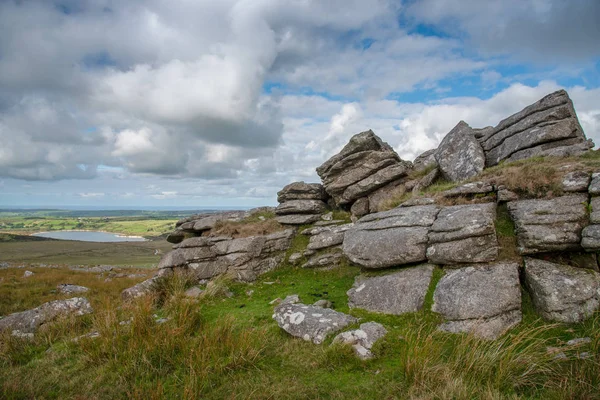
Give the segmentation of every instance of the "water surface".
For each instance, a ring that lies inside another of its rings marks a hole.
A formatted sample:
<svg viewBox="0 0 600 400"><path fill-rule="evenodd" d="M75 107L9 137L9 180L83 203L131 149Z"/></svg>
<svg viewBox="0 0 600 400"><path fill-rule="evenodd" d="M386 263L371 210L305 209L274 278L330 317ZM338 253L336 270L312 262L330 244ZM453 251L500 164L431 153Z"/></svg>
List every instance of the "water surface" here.
<svg viewBox="0 0 600 400"><path fill-rule="evenodd" d="M86 241L91 242L133 242L146 241L146 239L139 237L130 237L112 233L95 231L55 231L51 232L44 232L33 234L35 236L64 240Z"/></svg>

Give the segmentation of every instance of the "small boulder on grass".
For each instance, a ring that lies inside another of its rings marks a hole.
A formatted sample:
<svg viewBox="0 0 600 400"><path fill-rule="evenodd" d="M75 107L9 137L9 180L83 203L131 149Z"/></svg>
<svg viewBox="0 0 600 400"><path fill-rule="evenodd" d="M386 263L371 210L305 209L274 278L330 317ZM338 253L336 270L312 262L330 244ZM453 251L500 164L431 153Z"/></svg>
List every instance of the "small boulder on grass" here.
<svg viewBox="0 0 600 400"><path fill-rule="evenodd" d="M27 278L32 276L35 274L32 271L26 270L23 275L23 278Z"/></svg>
<svg viewBox="0 0 600 400"><path fill-rule="evenodd" d="M186 297L193 298L198 298L202 292L204 291L197 286L195 286L186 290L184 294Z"/></svg>
<svg viewBox="0 0 600 400"><path fill-rule="evenodd" d="M383 337L387 334L387 331L383 325L375 322L362 323L359 329L344 332L339 334L334 338L332 343L344 343L352 346L355 353L358 357L364 360L374 358L371 349L375 342Z"/></svg>
<svg viewBox="0 0 600 400"><path fill-rule="evenodd" d="M59 293L66 294L71 294L88 292L89 288L82 286L70 284L60 284L56 286Z"/></svg>

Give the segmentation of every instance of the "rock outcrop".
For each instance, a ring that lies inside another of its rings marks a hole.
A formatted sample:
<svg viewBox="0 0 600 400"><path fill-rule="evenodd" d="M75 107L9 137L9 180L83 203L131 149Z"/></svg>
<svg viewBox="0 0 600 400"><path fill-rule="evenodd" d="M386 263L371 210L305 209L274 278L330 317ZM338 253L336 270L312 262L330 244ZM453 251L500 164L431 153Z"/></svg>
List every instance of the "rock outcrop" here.
<svg viewBox="0 0 600 400"><path fill-rule="evenodd" d="M504 160L513 161L536 156L554 155L563 156L579 154L588 150L593 147L593 143L587 141L578 120L571 100L566 91L561 90L550 94L519 112L503 120L499 124L486 134L478 138L485 152L486 160L486 167L494 166Z"/></svg>
<svg viewBox="0 0 600 400"><path fill-rule="evenodd" d="M345 147L338 153L317 168L317 173L321 178L326 191L332 198L336 206L350 207L355 201L372 193L378 189L390 183L406 176L412 168L412 163L402 161L395 151L388 144L384 142L371 131L366 131L353 136Z"/></svg>
<svg viewBox="0 0 600 400"><path fill-rule="evenodd" d="M384 337L387 333L387 331L383 325L375 322L368 322L360 325L359 329L345 332L339 334L334 338L332 343L343 343L349 345L351 345L355 353L359 358L364 360L374 358L371 349L376 341Z"/></svg>
<svg viewBox="0 0 600 400"><path fill-rule="evenodd" d="M295 182L284 187L278 194L279 206L275 209L276 219L279 223L289 225L298 225L309 224L318 221L323 213L327 210L327 203L328 196L321 184L315 183L308 184L304 182Z"/></svg>
<svg viewBox="0 0 600 400"><path fill-rule="evenodd" d="M187 239L174 247L175 249L163 256L159 264L159 269L171 269L176 272L180 271L193 274L197 279L209 279L221 274L227 273L242 281L253 281L259 275L273 269L282 262L285 256L284 252L288 249L294 234L293 228L268 235L263 235L232 239L228 237L198 237Z"/></svg>
<svg viewBox="0 0 600 400"><path fill-rule="evenodd" d="M326 338L329 335L337 332L349 325L357 322L357 319L348 315L331 309L298 303L297 296L294 298L288 298L275 307L273 318L281 328L293 336L301 338L307 341L311 341L316 344L321 344Z"/></svg>
<svg viewBox="0 0 600 400"><path fill-rule="evenodd" d="M434 300L432 311L440 313L447 321L438 328L453 333L467 332L486 339L495 339L521 321L521 294L520 290L518 264L514 263L498 263L496 264L470 266L448 271L438 283L434 293Z"/></svg>
<svg viewBox="0 0 600 400"><path fill-rule="evenodd" d="M556 321L568 323L581 322L600 308L600 274L594 271L577 268L532 258L525 258L525 282L531 295L536 311L546 319Z"/></svg>
<svg viewBox="0 0 600 400"><path fill-rule="evenodd" d="M14 313L0 319L0 332L5 331L11 331L14 335L35 333L42 325L49 323L61 317L65 317L71 315L80 316L94 312L87 298L75 297L70 299L52 301L30 310Z"/></svg>
<svg viewBox="0 0 600 400"><path fill-rule="evenodd" d="M369 311L395 315L399 315L410 312L416 312L422 309L427 291L432 277L434 265L425 265L406 269L385 275L369 277L360 276L356 278L354 285L347 293L348 297L349 308L361 308Z"/></svg>
<svg viewBox="0 0 600 400"><path fill-rule="evenodd" d="M587 194L572 194L548 200L524 200L509 202L508 209L515 224L520 253L525 255L546 252L572 250L576 251L581 249L582 230L587 224Z"/></svg>
<svg viewBox="0 0 600 400"><path fill-rule="evenodd" d="M482 172L485 166L485 158L484 151L474 135L473 129L462 120L445 137L440 144L434 155L440 170L443 177L450 181L455 182L465 180L473 177Z"/></svg>

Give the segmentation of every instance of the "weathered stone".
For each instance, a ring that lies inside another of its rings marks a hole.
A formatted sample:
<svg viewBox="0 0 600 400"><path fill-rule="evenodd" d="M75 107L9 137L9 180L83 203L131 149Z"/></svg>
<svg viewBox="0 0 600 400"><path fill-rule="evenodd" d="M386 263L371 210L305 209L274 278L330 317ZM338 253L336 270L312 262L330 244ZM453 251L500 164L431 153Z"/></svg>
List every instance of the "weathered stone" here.
<svg viewBox="0 0 600 400"><path fill-rule="evenodd" d="M87 298L75 297L70 299L52 301L30 310L14 313L0 319L0 332L7 331L17 331L25 334L30 333L34 333L43 325L53 321L61 317L65 317L71 315L79 316L91 313L93 310Z"/></svg>
<svg viewBox="0 0 600 400"><path fill-rule="evenodd" d="M465 180L477 175L483 171L485 164L485 156L481 146L475 137L472 128L462 120L458 125L449 132L440 144L435 154L436 161L438 162L439 168L443 177L453 182Z"/></svg>
<svg viewBox="0 0 600 400"><path fill-rule="evenodd" d="M426 197L416 197L408 200L400 204L399 207L407 207L420 206L431 205L435 204L435 199Z"/></svg>
<svg viewBox="0 0 600 400"><path fill-rule="evenodd" d="M300 214L320 214L327 210L327 205L323 201L319 200L291 200L284 203L281 203L275 210L276 215Z"/></svg>
<svg viewBox="0 0 600 400"><path fill-rule="evenodd" d="M26 270L23 275L23 278L27 278L32 276L35 274L32 271Z"/></svg>
<svg viewBox="0 0 600 400"><path fill-rule="evenodd" d="M593 224L595 225L590 225L584 228L581 233L582 237L581 241L581 245L585 250L592 251L600 250L600 224Z"/></svg>
<svg viewBox="0 0 600 400"><path fill-rule="evenodd" d="M508 207L509 212L515 224L520 254L534 254L540 252L571 250L581 250L581 230L587 223L587 194L572 194L548 200L524 200L509 202Z"/></svg>
<svg viewBox="0 0 600 400"><path fill-rule="evenodd" d="M503 185L502 185L497 188L497 200L499 203L502 202L515 201L519 199L519 196L515 193L508 189Z"/></svg>
<svg viewBox="0 0 600 400"><path fill-rule="evenodd" d="M303 257L302 253L294 253L289 256L288 261L289 263L294 264L298 263L302 258Z"/></svg>
<svg viewBox="0 0 600 400"><path fill-rule="evenodd" d="M600 193L600 173L593 173L591 177L591 181L589 186L588 188L588 192L593 195L599 195Z"/></svg>
<svg viewBox="0 0 600 400"><path fill-rule="evenodd" d="M472 262L486 262L493 261L497 258L498 248L494 224L496 213L496 203L482 203L484 204L461 205L445 207L438 213L437 218L431 227L429 234L429 246L426 253L430 262L438 264L448 264Z"/></svg>
<svg viewBox="0 0 600 400"><path fill-rule="evenodd" d="M473 129L474 135L477 139L480 139L488 136L492 134L494 130L493 126L488 126L484 128L475 128Z"/></svg>
<svg viewBox="0 0 600 400"><path fill-rule="evenodd" d="M332 302L328 300L322 299L317 301L313 304L313 306L323 308L332 308Z"/></svg>
<svg viewBox="0 0 600 400"><path fill-rule="evenodd" d="M306 263L302 265L302 268L334 268L339 266L343 258L343 254L339 251L331 251L324 253L320 254L316 254L310 257Z"/></svg>
<svg viewBox="0 0 600 400"><path fill-rule="evenodd" d="M432 311L442 314L449 321L441 325L439 329L451 332L470 332L480 337L488 339L495 339L516 324L521 321L521 295L519 281L518 263L497 263L495 264L471 266L448 271L439 282L435 290Z"/></svg>
<svg viewBox="0 0 600 400"><path fill-rule="evenodd" d="M600 197L593 197L590 202L591 209L590 216L590 223L593 224L600 224Z"/></svg>
<svg viewBox="0 0 600 400"><path fill-rule="evenodd" d="M70 284L60 284L57 286L57 290L59 293L68 294L81 293L88 292L89 288L82 286Z"/></svg>
<svg viewBox="0 0 600 400"><path fill-rule="evenodd" d="M292 214L288 215L280 215L275 218L277 222L283 225L304 225L313 223L319 221L320 217L318 214Z"/></svg>
<svg viewBox="0 0 600 400"><path fill-rule="evenodd" d="M560 90L549 95L502 121L491 131L479 139L486 154L486 166L493 166L504 160L514 161L520 159L544 155L559 155L579 151L588 146L571 101L566 91Z"/></svg>
<svg viewBox="0 0 600 400"><path fill-rule="evenodd" d="M362 323L359 329L344 332L339 334L333 339L332 343L343 343L352 346L356 355L363 360L374 358L371 349L375 342L383 337L387 334L387 331L383 325L375 322Z"/></svg>
<svg viewBox="0 0 600 400"><path fill-rule="evenodd" d="M195 286L188 289L184 292L184 295L189 298L198 298L203 292L203 290L197 286Z"/></svg>
<svg viewBox="0 0 600 400"><path fill-rule="evenodd" d="M588 190L588 187L591 181L591 177L590 174L584 171L573 171L564 176L562 183L563 189L566 192L584 192Z"/></svg>
<svg viewBox="0 0 600 400"><path fill-rule="evenodd" d="M356 220L368 214L369 214L369 201L368 197L363 197L355 201L351 207L350 211L352 215L352 220Z"/></svg>
<svg viewBox="0 0 600 400"><path fill-rule="evenodd" d="M413 167L414 171L422 171L429 168L433 167L437 167L437 162L435 158L435 153L437 149L431 149L419 155L413 162Z"/></svg>
<svg viewBox="0 0 600 400"><path fill-rule="evenodd" d="M369 213L374 213L384 211L394 199L397 199L404 195L407 191L404 178L391 182L375 191L368 196Z"/></svg>
<svg viewBox="0 0 600 400"><path fill-rule="evenodd" d="M440 168L434 168L417 182L413 188L412 191L413 194L417 195L419 194L433 184L440 175Z"/></svg>
<svg viewBox="0 0 600 400"><path fill-rule="evenodd" d="M280 327L293 336L318 344L322 343L328 335L332 334L341 330L346 326L357 322L356 318L333 310L300 303L286 302L284 299L275 309L273 317Z"/></svg>
<svg viewBox="0 0 600 400"><path fill-rule="evenodd" d="M212 212L194 215L181 219L176 223L176 227L185 230L193 230L193 227L196 221L202 220L205 218L211 217L211 220L209 220L211 227L215 225L211 221L220 220L227 220L238 221L248 216L257 209L248 211L225 211L216 213Z"/></svg>
<svg viewBox="0 0 600 400"><path fill-rule="evenodd" d="M150 294L154 289L156 283L160 277L156 276L150 278L122 291L121 296L124 301L132 300ZM173 271L169 269L164 269L167 270Z"/></svg>
<svg viewBox="0 0 600 400"><path fill-rule="evenodd" d="M282 203L292 200L319 200L326 201L329 197L320 183L306 183L302 181L289 184L277 193L277 202Z"/></svg>
<svg viewBox="0 0 600 400"><path fill-rule="evenodd" d="M386 314L398 315L410 312L417 312L423 307L424 301L433 273L434 265L424 265L406 269L385 275L370 277L358 276L353 286L347 293L349 298L348 302L349 308L359 308L374 312L378 312Z"/></svg>
<svg viewBox="0 0 600 400"><path fill-rule="evenodd" d="M417 206L413 207L396 208L388 211L368 215L359 220L354 226L346 232L343 244L344 254L353 262L367 268L384 268L397 265L419 262L426 260L426 250L428 229L434 221L439 209L434 206Z"/></svg>
<svg viewBox="0 0 600 400"><path fill-rule="evenodd" d="M187 236L186 232L180 229L177 229L172 232L168 234L166 240L171 243L176 244L180 243L187 238Z"/></svg>
<svg viewBox="0 0 600 400"><path fill-rule="evenodd" d="M546 319L556 321L569 323L580 322L589 317L592 313L600 308L600 274L594 271L581 269L531 258L525 258L525 281L530 293L535 307L539 314Z"/></svg>
<svg viewBox="0 0 600 400"><path fill-rule="evenodd" d="M402 177L406 176L412 168L412 163L400 161L399 163L388 166L375 172L358 182L347 187L344 191L339 201L339 204L348 204L364 196L368 195L378 189L390 182L397 180Z"/></svg>
<svg viewBox="0 0 600 400"><path fill-rule="evenodd" d="M318 233L311 236L307 249L312 250L318 250L326 248L340 245L343 243L345 232L354 226L354 224L345 224L336 226L323 228Z"/></svg>
<svg viewBox="0 0 600 400"><path fill-rule="evenodd" d="M461 185L456 187L442 192L440 196L447 197L470 196L488 194L494 191L494 187L490 183L478 181Z"/></svg>

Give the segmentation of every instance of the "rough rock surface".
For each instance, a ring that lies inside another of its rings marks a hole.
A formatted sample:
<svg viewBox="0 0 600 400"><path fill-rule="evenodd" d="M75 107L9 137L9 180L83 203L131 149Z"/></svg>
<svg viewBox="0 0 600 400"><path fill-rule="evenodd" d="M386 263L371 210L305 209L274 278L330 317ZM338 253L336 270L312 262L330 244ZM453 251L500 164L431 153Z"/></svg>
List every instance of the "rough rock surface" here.
<svg viewBox="0 0 600 400"><path fill-rule="evenodd" d="M437 167L437 162L435 157L435 153L437 149L431 149L419 155L413 162L413 169L416 171L422 171L429 168L433 166Z"/></svg>
<svg viewBox="0 0 600 400"><path fill-rule="evenodd" d="M589 147L577 118L573 105L566 91L560 90L550 94L519 112L503 120L491 131L479 139L486 154L486 167L493 166L504 160L512 161L529 157L562 153L586 151Z"/></svg>
<svg viewBox="0 0 600 400"><path fill-rule="evenodd" d="M418 312L423 306L425 297L432 277L434 265L424 265L384 275L372 277L357 276L353 286L347 293L349 298L348 303L350 308L359 308L374 312L396 315L411 312Z"/></svg>
<svg viewBox="0 0 600 400"><path fill-rule="evenodd" d="M5 331L17 331L24 334L30 333L34 333L43 325L64 316L73 315L78 316L94 312L87 298L75 297L70 299L52 301L30 310L14 313L0 319L0 332Z"/></svg>
<svg viewBox="0 0 600 400"><path fill-rule="evenodd" d="M435 153L435 157L443 177L453 182L465 180L477 175L484 170L485 162L485 156L482 147L475 137L472 128L462 120L458 125L451 130L442 141Z"/></svg>
<svg viewBox="0 0 600 400"><path fill-rule="evenodd" d="M328 196L323 187L320 183L307 183L300 181L301 182L296 182L286 185L282 190L277 193L277 202L282 203L292 200L318 200L327 201Z"/></svg>
<svg viewBox="0 0 600 400"><path fill-rule="evenodd" d="M586 192L591 181L591 177L590 174L584 171L574 171L565 175L562 182L563 190L566 192Z"/></svg>
<svg viewBox="0 0 600 400"><path fill-rule="evenodd" d="M152 292L154 286L158 279L162 277L167 276L172 274L172 269L162 269L158 274L131 287L126 289L121 292L121 296L124 301L132 300L146 295Z"/></svg>
<svg viewBox="0 0 600 400"><path fill-rule="evenodd" d="M600 250L600 224L593 224L595 225L590 225L586 227L582 230L582 236L581 245L585 250L592 251Z"/></svg>
<svg viewBox="0 0 600 400"><path fill-rule="evenodd" d="M345 205L350 204L360 198L368 195L381 187L406 175L412 169L412 163L402 161L393 149L388 144L384 142L371 131L366 131L353 136L345 147L338 153L317 168L317 173L321 178L326 191L333 199L336 205Z"/></svg>
<svg viewBox="0 0 600 400"><path fill-rule="evenodd" d="M194 215L180 220L176 223L176 227L183 231L198 234L211 229L220 221L240 221L248 216L249 212L239 211L232 211L228 212L212 213Z"/></svg>
<svg viewBox="0 0 600 400"><path fill-rule="evenodd" d="M587 194L573 194L548 200L524 200L509 202L508 209L515 224L520 254L533 254L541 252L572 250L581 250L581 233L583 228L587 223Z"/></svg>
<svg viewBox="0 0 600 400"><path fill-rule="evenodd" d="M456 187L442 192L440 196L447 197L470 196L488 194L494 191L494 187L490 183L478 181L461 185Z"/></svg>
<svg viewBox="0 0 600 400"><path fill-rule="evenodd" d="M588 192L593 195L599 195L600 193L600 173L593 173L592 175L590 184L588 188Z"/></svg>
<svg viewBox="0 0 600 400"><path fill-rule="evenodd" d="M375 342L383 337L387 334L387 331L383 325L375 322L368 322L360 325L359 329L344 332L339 334L334 338L332 343L336 343L338 342L350 345L352 346L356 355L363 360L374 358L371 349Z"/></svg>
<svg viewBox="0 0 600 400"><path fill-rule="evenodd" d="M327 209L327 205L321 200L290 200L280 204L275 210L276 215L302 214L320 214Z"/></svg>
<svg viewBox="0 0 600 400"><path fill-rule="evenodd" d="M420 179L418 181L413 188L412 191L413 194L418 194L426 189L434 183L441 173L439 168L435 168L429 172L424 176Z"/></svg>
<svg viewBox="0 0 600 400"><path fill-rule="evenodd" d="M473 263L494 261L497 257L498 247L494 224L496 216L496 203L484 203L483 204L461 205L451 206L442 208L430 229L429 236L429 244L426 255L429 261L436 264Z"/></svg>
<svg viewBox="0 0 600 400"><path fill-rule="evenodd" d="M341 262L344 258L343 253L338 249L334 249L324 253L315 254L310 257L307 262L302 265L302 268L327 268L325 269L333 268L339 266Z"/></svg>
<svg viewBox="0 0 600 400"><path fill-rule="evenodd" d="M289 246L294 233L293 228L273 233L269 235L264 235L233 239L217 237L199 237L187 239L174 247L176 249L164 255L159 264L159 269L178 269L193 273L197 279L208 279L224 273L229 273L241 281L253 281L259 275L275 268L284 258L284 253Z"/></svg>
<svg viewBox="0 0 600 400"><path fill-rule="evenodd" d="M414 207L400 207L387 211L368 215L357 221L353 227L346 231L343 246L344 253L351 261L364 267L374 269L424 261L426 260L427 235L429 228L433 223L439 210L437 206L416 206Z"/></svg>
<svg viewBox="0 0 600 400"><path fill-rule="evenodd" d="M312 214L291 214L289 215L280 215L275 218L278 223L285 225L301 225L310 224L318 221L321 219L320 215Z"/></svg>
<svg viewBox="0 0 600 400"><path fill-rule="evenodd" d="M88 292L89 288L82 286L70 284L60 284L57 286L57 290L59 293L68 294L81 293Z"/></svg>
<svg viewBox="0 0 600 400"><path fill-rule="evenodd" d="M355 224L347 224L317 228L310 230L312 234L309 240L307 247L308 250L319 250L335 246L338 246L342 244L345 236L345 232L352 228Z"/></svg>
<svg viewBox="0 0 600 400"><path fill-rule="evenodd" d="M274 311L273 318L281 328L293 336L318 344L322 343L328 335L332 334L341 330L346 326L357 322L357 318L329 309L295 302L294 299L286 299L276 306Z"/></svg>
<svg viewBox="0 0 600 400"><path fill-rule="evenodd" d="M439 282L435 290L432 311L442 314L448 321L438 328L454 333L463 332L469 332L486 339L494 339L521 321L521 295L519 281L518 263L497 263L495 264L470 266L453 270L449 270Z"/></svg>
<svg viewBox="0 0 600 400"><path fill-rule="evenodd" d="M400 179L389 183L370 194L369 193L368 199L369 213L374 213L384 211L386 206L388 206L390 201L396 198L400 198L408 190L405 184L405 179Z"/></svg>
<svg viewBox="0 0 600 400"><path fill-rule="evenodd" d="M589 317L592 313L600 308L600 274L594 271L581 269L531 258L525 258L525 281L530 293L535 307L540 315L549 320L569 323L580 322Z"/></svg>

